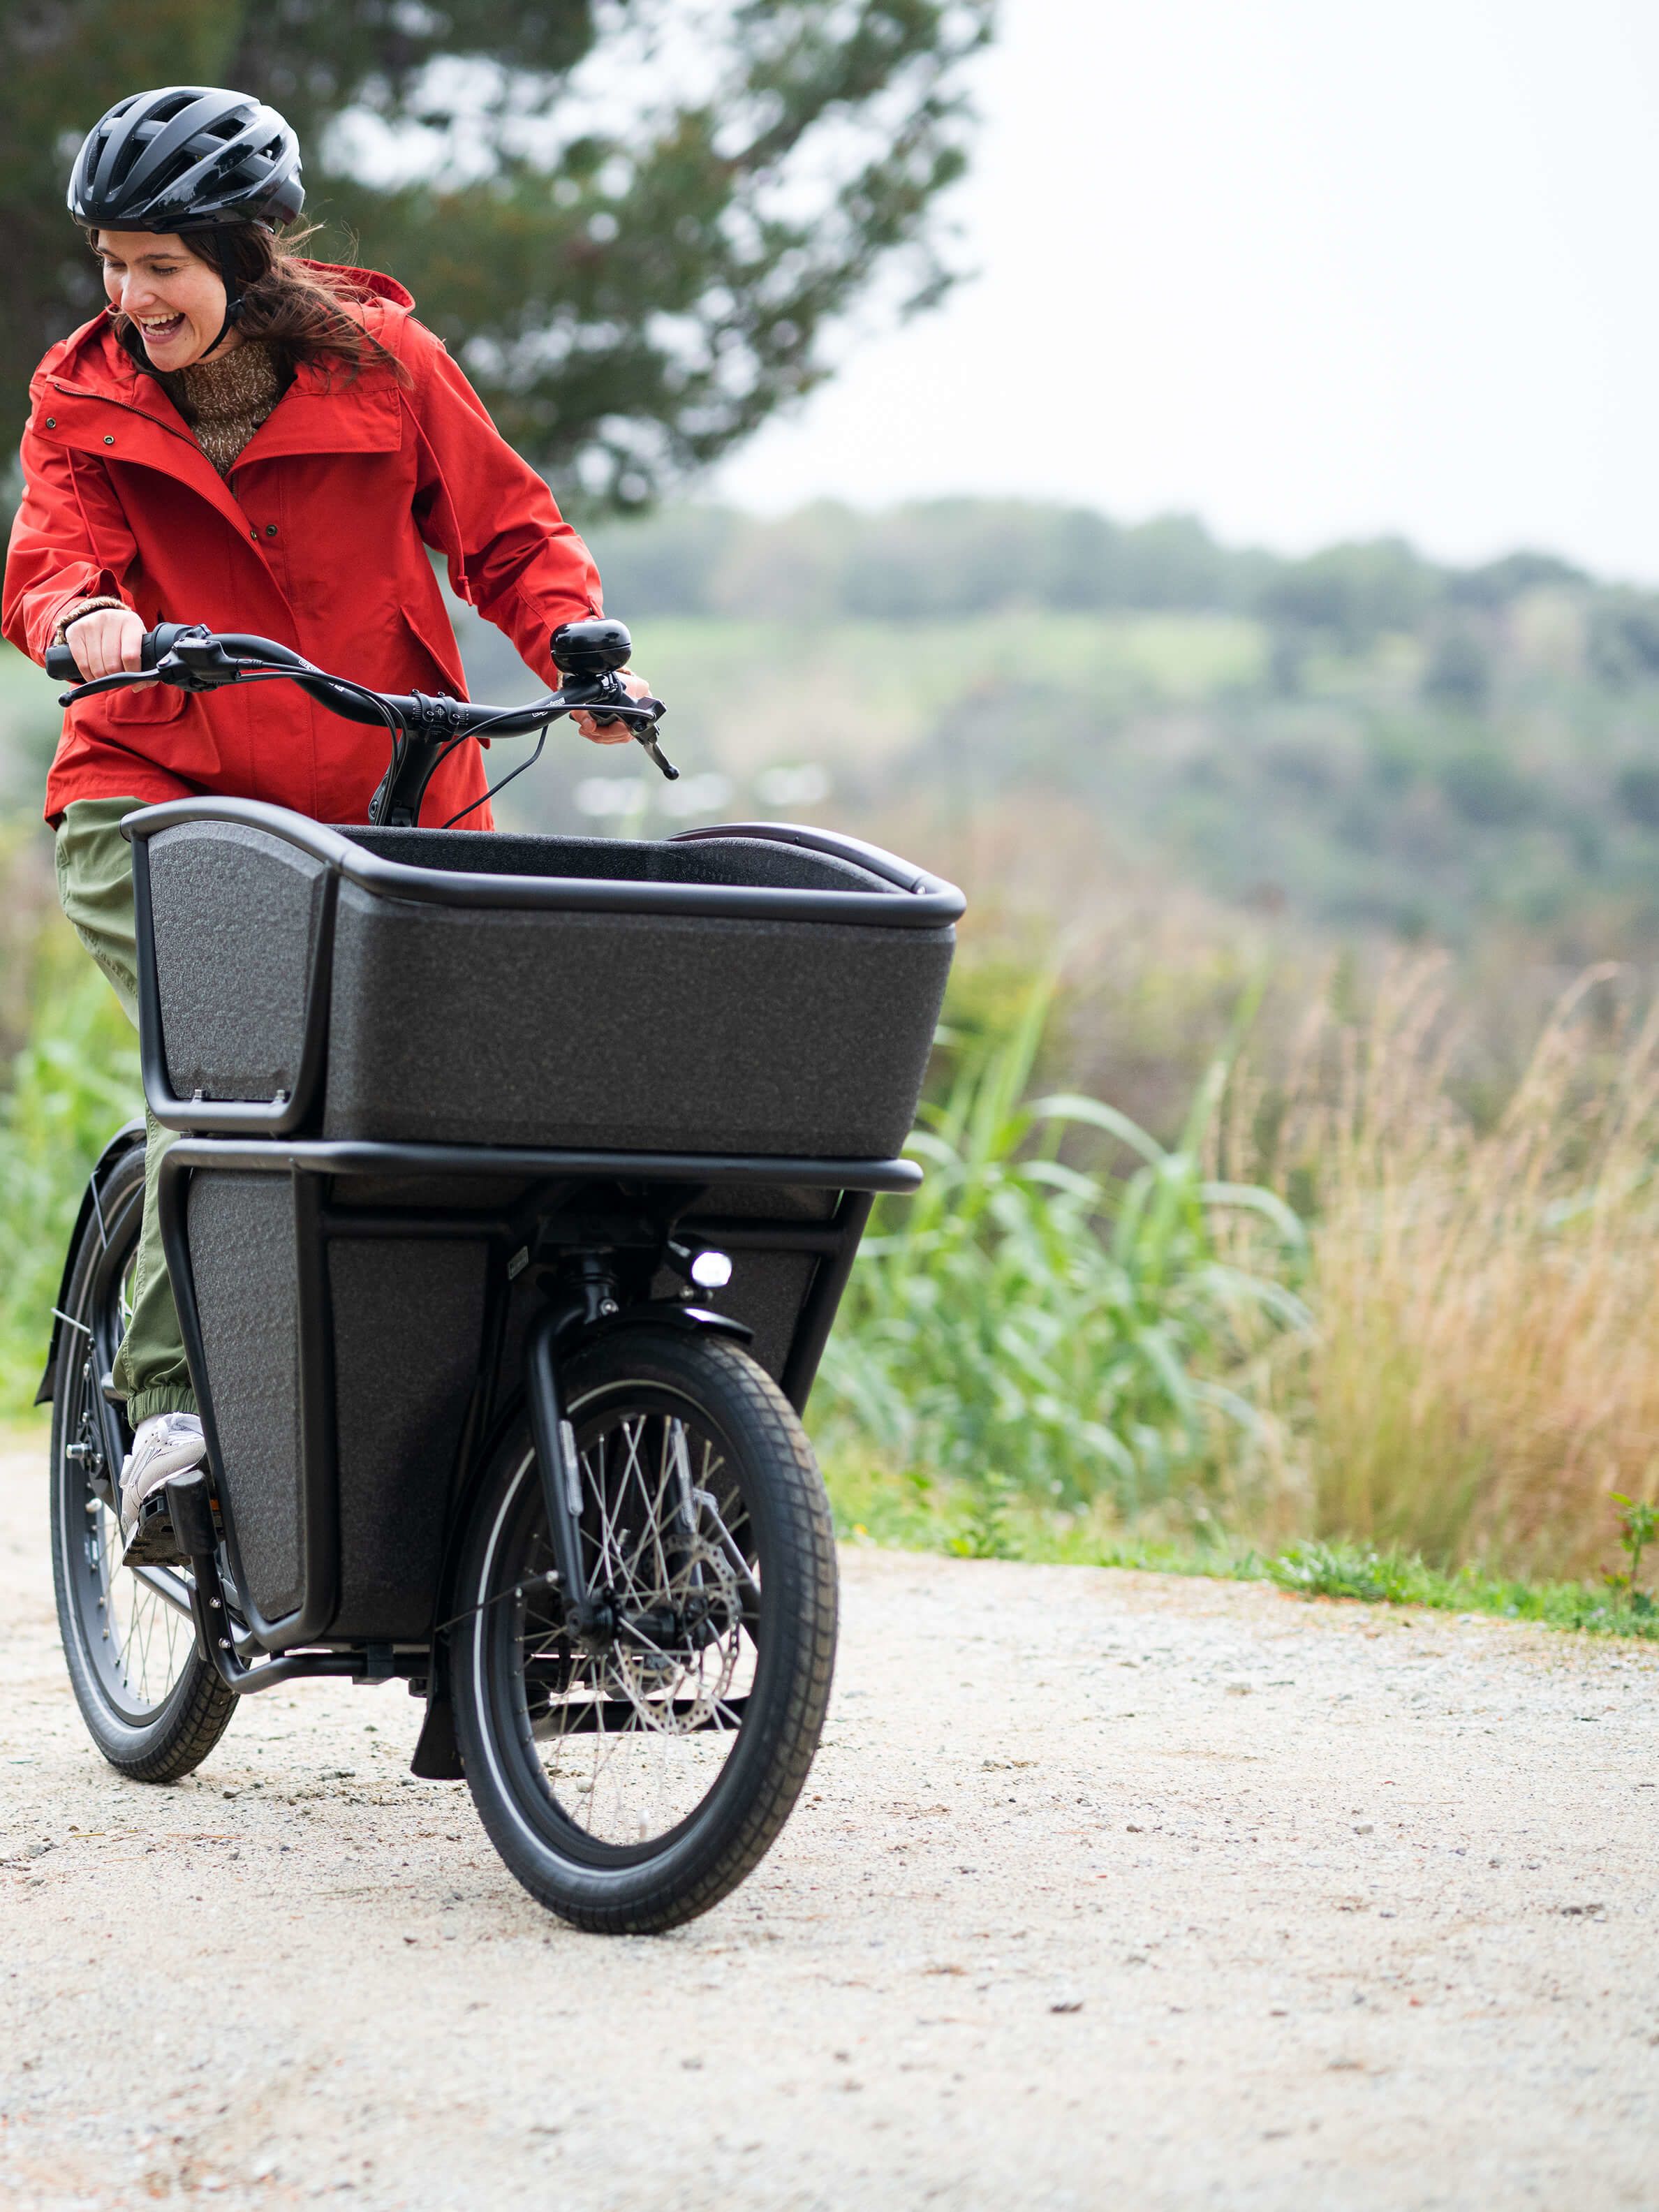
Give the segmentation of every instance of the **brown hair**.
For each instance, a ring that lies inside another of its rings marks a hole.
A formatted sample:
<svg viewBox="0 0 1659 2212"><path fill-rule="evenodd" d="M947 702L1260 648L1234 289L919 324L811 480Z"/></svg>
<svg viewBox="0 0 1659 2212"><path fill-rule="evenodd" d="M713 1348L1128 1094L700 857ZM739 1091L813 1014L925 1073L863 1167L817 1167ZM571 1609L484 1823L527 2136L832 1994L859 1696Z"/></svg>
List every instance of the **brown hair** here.
<svg viewBox="0 0 1659 2212"><path fill-rule="evenodd" d="M180 234L187 249L222 276L228 297L240 301L234 325L244 339L259 339L270 345L285 383L299 362L313 360L339 362L354 379L366 365L386 364L400 384L413 381L406 367L350 310L378 295L345 273L305 264L299 252L319 226L291 227L276 234L254 223L237 223ZM141 340L130 319L118 313L113 319L121 342L141 368L148 366ZM89 228L88 236L95 251L99 233Z"/></svg>

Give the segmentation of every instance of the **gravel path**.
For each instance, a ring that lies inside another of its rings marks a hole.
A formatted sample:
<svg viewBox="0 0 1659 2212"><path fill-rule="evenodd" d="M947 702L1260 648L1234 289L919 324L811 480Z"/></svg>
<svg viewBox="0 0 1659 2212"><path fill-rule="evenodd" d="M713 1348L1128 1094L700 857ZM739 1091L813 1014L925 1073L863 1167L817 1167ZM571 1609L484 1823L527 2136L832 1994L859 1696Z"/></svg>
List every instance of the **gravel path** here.
<svg viewBox="0 0 1659 2212"><path fill-rule="evenodd" d="M808 1796L770 1860L725 1907L668 1939L607 1941L568 1932L517 1890L487 1846L463 1788L407 1777L419 1708L398 1689L319 1686L252 1700L198 1778L166 1791L118 1782L82 1735L58 1656L45 1550L41 1445L0 1458L0 2208L149 2205L546 2208L586 2212L807 2212L807 2208L1441 2208L1659 2206L1659 1983L1655 1979L1656 1657L1504 1624L1308 1605L1257 1587L852 1552L837 1696Z"/></svg>

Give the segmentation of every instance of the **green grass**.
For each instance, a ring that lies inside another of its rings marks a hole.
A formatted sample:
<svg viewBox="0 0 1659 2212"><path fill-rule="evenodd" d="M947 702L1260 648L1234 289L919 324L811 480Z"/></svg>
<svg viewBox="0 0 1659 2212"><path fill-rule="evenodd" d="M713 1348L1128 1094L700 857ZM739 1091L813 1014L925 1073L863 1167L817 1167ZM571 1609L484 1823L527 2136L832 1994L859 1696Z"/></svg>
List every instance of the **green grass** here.
<svg viewBox="0 0 1659 2212"><path fill-rule="evenodd" d="M1042 1510L1008 1489L957 1482L914 1472L898 1475L860 1456L842 1453L827 1457L825 1471L838 1532L843 1540L888 1548L1048 1565L1080 1565L1271 1583L1291 1596L1497 1617L1563 1631L1659 1642L1659 1607L1645 1592L1584 1583L1507 1577L1472 1567L1443 1572L1413 1554L1360 1543L1304 1541L1267 1553L1230 1536L1218 1526L1180 1535L1134 1535L1096 1516Z"/></svg>
<svg viewBox="0 0 1659 2212"><path fill-rule="evenodd" d="M1459 1612L1477 1612L1565 1630L1659 1640L1659 1609L1645 1593L1583 1583L1508 1578L1472 1566L1449 1572L1430 1567L1418 1556L1352 1542L1304 1542L1261 1562L1261 1572L1280 1588L1297 1594Z"/></svg>
<svg viewBox="0 0 1659 2212"><path fill-rule="evenodd" d="M7 1262L0 1279L0 1419L17 1416L32 1397L44 1361L63 1261L88 1176L107 1138L140 1108L137 1040L108 985L63 924L54 921L43 932L35 952L31 995L35 1015L28 1040L0 1085L0 1232Z"/></svg>

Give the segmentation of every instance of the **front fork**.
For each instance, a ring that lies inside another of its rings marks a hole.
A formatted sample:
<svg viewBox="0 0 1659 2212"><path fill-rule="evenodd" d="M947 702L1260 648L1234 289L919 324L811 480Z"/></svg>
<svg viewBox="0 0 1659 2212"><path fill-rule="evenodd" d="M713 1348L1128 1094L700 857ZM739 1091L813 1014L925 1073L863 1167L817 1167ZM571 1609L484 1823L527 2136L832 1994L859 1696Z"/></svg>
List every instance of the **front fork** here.
<svg viewBox="0 0 1659 2212"><path fill-rule="evenodd" d="M577 1636L608 1638L615 1629L611 1605L591 1595L581 1555L580 1520L582 1504L580 1468L573 1427L564 1414L555 1364L554 1346L571 1319L567 1310L553 1306L541 1314L533 1324L526 1348L526 1381L531 1423L559 1589L564 1600L566 1623Z"/></svg>
<svg viewBox="0 0 1659 2212"><path fill-rule="evenodd" d="M572 1425L565 1416L556 1366L556 1347L592 1324L617 1315L617 1286L599 1255L584 1252L558 1285L559 1296L537 1316L531 1328L526 1352L526 1382L532 1434L558 1587L563 1599L566 1626L573 1635L589 1642L610 1642L617 1623L607 1595L591 1591L582 1557L580 1522L583 1504L580 1462Z"/></svg>

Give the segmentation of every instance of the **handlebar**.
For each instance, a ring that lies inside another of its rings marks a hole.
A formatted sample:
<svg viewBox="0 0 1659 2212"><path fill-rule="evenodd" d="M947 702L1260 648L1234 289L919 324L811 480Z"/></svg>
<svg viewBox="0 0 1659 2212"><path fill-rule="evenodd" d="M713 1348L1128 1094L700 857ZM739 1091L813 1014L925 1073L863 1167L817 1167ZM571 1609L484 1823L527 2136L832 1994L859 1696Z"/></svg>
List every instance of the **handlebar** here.
<svg viewBox="0 0 1659 2212"><path fill-rule="evenodd" d="M189 692L208 691L240 682L289 679L342 718L385 727L392 733L392 761L370 805L369 821L377 824L414 824L429 776L458 743L486 729L501 738L540 730L562 714L587 712L601 724L623 722L667 780L679 775L657 748L657 728L666 707L655 697L632 698L619 679L633 646L627 627L617 619L597 619L561 625L552 633L551 654L562 680L559 690L519 708L499 708L442 696L386 694L315 668L294 650L248 634L216 633L200 624L161 623L143 635L139 668L84 682L68 644L50 647L44 660L47 674L72 686L59 697L64 707L103 692L158 679Z"/></svg>

